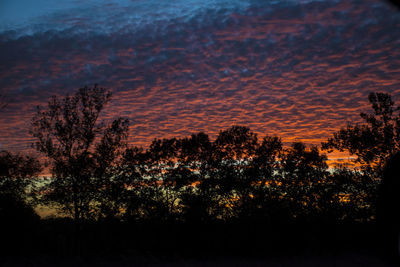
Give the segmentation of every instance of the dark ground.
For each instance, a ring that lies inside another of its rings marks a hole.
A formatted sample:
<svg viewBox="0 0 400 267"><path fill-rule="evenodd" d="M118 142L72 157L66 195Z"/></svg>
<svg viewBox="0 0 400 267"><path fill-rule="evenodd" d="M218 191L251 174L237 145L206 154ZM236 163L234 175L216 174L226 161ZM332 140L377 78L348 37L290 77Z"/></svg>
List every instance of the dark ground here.
<svg viewBox="0 0 400 267"><path fill-rule="evenodd" d="M380 231L374 223L312 224L291 223L276 225L261 223L209 223L195 224L147 222L123 223L114 222L85 224L82 228L80 256L76 255L74 243L74 226L71 220L42 220L36 225L31 226L17 234L9 232L6 237L0 257L0 266L273 266L400 266L380 237Z"/></svg>

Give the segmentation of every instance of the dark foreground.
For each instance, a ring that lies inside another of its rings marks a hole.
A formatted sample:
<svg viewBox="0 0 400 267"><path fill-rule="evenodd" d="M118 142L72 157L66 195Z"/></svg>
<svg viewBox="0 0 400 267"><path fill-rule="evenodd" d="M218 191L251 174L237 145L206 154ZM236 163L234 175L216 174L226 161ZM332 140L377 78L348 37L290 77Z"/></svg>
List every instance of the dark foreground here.
<svg viewBox="0 0 400 267"><path fill-rule="evenodd" d="M277 258L265 258L259 259L234 257L205 260L197 259L177 259L173 261L165 261L161 259L141 257L139 261L137 258L130 258L107 260L94 259L89 261L87 260L60 260L38 259L17 259L5 262L3 266L268 266L272 267L293 266L308 267L312 266L331 267L351 267L358 266L362 267L383 266L399 266L395 263L386 261L375 256L368 255L367 253L363 254L349 253L349 254L330 256L311 255L303 256L292 256Z"/></svg>
<svg viewBox="0 0 400 267"><path fill-rule="evenodd" d="M214 222L202 223L140 222L108 222L82 225L80 241L76 244L74 224L70 220L53 219L43 220L18 232L5 232L6 237L1 254L0 266L170 266L314 266L399 266L397 262L380 236L380 230L372 223L331 224L323 223L289 223L276 225L257 222L234 222L230 223Z"/></svg>

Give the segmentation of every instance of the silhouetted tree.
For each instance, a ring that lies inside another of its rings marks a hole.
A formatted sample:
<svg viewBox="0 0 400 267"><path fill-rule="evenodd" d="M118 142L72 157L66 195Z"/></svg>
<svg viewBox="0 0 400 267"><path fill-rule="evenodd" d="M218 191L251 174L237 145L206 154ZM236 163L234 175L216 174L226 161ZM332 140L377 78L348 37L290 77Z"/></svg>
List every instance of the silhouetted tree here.
<svg viewBox="0 0 400 267"><path fill-rule="evenodd" d="M358 218L357 220L369 220L375 217L379 182L383 174L384 167L386 163L400 148L400 111L399 107L395 107L394 102L389 94L383 93L370 93L368 97L373 113L361 113L360 115L364 122L359 124L351 125L351 124L335 133L327 142L322 143L322 149L326 150L330 152L334 149L341 151L346 151L353 155L357 155L356 163L360 164L361 174L354 170L351 175L344 175L349 178L346 187L340 192L335 193L348 196L348 203L340 205L351 209L348 212L347 217ZM333 183L339 186L341 177L343 177L343 172L336 177L340 180ZM340 207L336 204L335 208Z"/></svg>
<svg viewBox="0 0 400 267"><path fill-rule="evenodd" d="M41 167L38 160L31 156L25 156L17 154L13 154L3 150L0 154L0 215L1 227L0 231L2 246L0 255L8 256L11 254L17 254L29 248L26 244L27 239L31 236L30 230L40 218L33 209L33 204L31 200L31 193L34 185L33 181L36 180L37 176L41 171Z"/></svg>
<svg viewBox="0 0 400 267"><path fill-rule="evenodd" d="M179 147L180 145L178 139L174 138L169 139L155 139L149 147L148 154L151 159L151 165L149 165L149 170L148 175L153 182L153 186L146 188L151 195L148 199L153 199L153 209L159 215L159 219L165 220L172 217L177 211L177 203L179 199L179 193L181 177L178 166L179 164L178 159Z"/></svg>
<svg viewBox="0 0 400 267"><path fill-rule="evenodd" d="M375 217L375 211L372 207L376 198L376 191L377 185L372 181L370 176L359 170L350 169L343 166L338 166L326 177L325 182L316 186L320 193L320 197L318 202L318 206L320 219L326 222L330 222L345 221L349 222L362 221L369 221Z"/></svg>
<svg viewBox="0 0 400 267"><path fill-rule="evenodd" d="M377 212L377 217L384 243L383 246L391 255L400 256L400 215L398 211L400 206L400 153L398 152L389 159L384 169L382 182L379 190L379 194Z"/></svg>
<svg viewBox="0 0 400 267"><path fill-rule="evenodd" d="M19 220L25 220L24 216L34 217L37 216L30 205L28 197L32 189L32 182L41 171L41 167L39 161L35 158L31 156L14 155L6 151L2 151L0 154L0 216L4 222L10 220L15 223Z"/></svg>
<svg viewBox="0 0 400 267"><path fill-rule="evenodd" d="M356 161L362 165L363 171L367 172L379 177L382 173L383 167L387 160L396 152L400 149L400 111L399 107L395 107L390 95L385 93L370 93L368 98L373 110L371 114L363 113L359 114L364 121L364 123L353 125L351 124L335 133L327 142L322 143L322 148L330 152L334 149L341 151L347 151L351 154L357 156Z"/></svg>
<svg viewBox="0 0 400 267"><path fill-rule="evenodd" d="M322 210L322 193L328 177L326 156L319 154L317 147L307 148L303 143L294 143L289 149L283 149L279 138L266 136L259 144L256 135L248 127L234 126L219 134L214 142L210 141L208 136L203 133L194 134L190 138L154 140L149 149L129 148L125 153L122 171L126 187L125 193L119 196L125 196L125 216L161 220L183 217L183 219L197 222L214 219L230 220L234 218L241 219L249 218L273 220L277 217L282 219L302 215L312 214L317 217ZM327 202L331 203L332 197Z"/></svg>
<svg viewBox="0 0 400 267"><path fill-rule="evenodd" d="M149 165L151 160L148 154L143 148L135 147L127 148L123 156L122 163L120 166L119 180L125 184L124 189L117 197L122 204L123 202L124 216L125 220L138 219L144 217L146 212L147 202L146 194L144 188L149 185L146 179Z"/></svg>
<svg viewBox="0 0 400 267"><path fill-rule="evenodd" d="M246 175L251 176L250 181L251 185L249 195L241 208L239 217L248 217L256 219L271 220L277 217L277 213L282 211L283 206L280 206L282 194L281 193L281 176L279 172L280 166L280 161L283 151L281 140L277 137L266 136L258 146L254 156L252 159L250 168Z"/></svg>
<svg viewBox="0 0 400 267"><path fill-rule="evenodd" d="M238 126L233 126L225 130L220 132L213 144L212 171L210 175L214 176L216 182L215 186L220 197L220 209L219 213L222 218L228 218L232 216L236 216L236 209L251 197L251 189L252 183L256 181L256 176L249 175L251 168L251 163L255 155L258 145L257 135L251 131L248 127Z"/></svg>
<svg viewBox="0 0 400 267"><path fill-rule="evenodd" d="M214 211L218 204L217 196L215 193L215 177L211 174L212 164L212 143L207 134L200 132L199 134L194 134L189 138L185 138L180 141L179 168L181 185L183 185L180 192L181 206L183 216L186 220L199 222L202 221L209 221L213 219Z"/></svg>
<svg viewBox="0 0 400 267"><path fill-rule="evenodd" d="M171 219L177 212L177 207L179 192L179 173L176 172L178 162L177 159L179 143L175 137L171 139L155 139L147 151L137 148L127 149L124 156L124 165L122 174L129 187L135 190L126 190L127 204L127 211L126 216L130 217L135 216L139 218L153 219L161 221Z"/></svg>
<svg viewBox="0 0 400 267"><path fill-rule="evenodd" d="M282 185L282 190L285 194L285 198L289 199L291 203L291 212L293 216L306 216L315 209L318 202L320 190L318 184L324 183L328 173L327 170L328 168L326 155L320 154L318 148L314 146L307 148L302 142L294 142L282 157L282 170L283 174Z"/></svg>
<svg viewBox="0 0 400 267"><path fill-rule="evenodd" d="M54 96L49 102L46 109L38 107L37 112L32 121L31 133L37 140L34 144L37 150L42 153L50 159L52 176L51 182L43 189L43 200L50 204L53 204L63 212L73 216L78 233L80 222L84 219L103 216L102 212L115 213L117 208L112 196L121 185L115 186L113 171L121 152L120 148L123 146L123 140L127 137L128 125L128 120L119 118L108 124L99 121L100 114L111 98L111 92L94 84L94 86L81 88L74 94L62 98Z"/></svg>

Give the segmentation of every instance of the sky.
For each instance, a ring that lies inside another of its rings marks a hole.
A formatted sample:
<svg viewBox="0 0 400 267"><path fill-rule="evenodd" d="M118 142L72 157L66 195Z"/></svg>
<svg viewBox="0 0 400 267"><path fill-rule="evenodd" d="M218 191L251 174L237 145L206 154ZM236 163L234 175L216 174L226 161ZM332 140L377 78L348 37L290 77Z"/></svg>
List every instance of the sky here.
<svg viewBox="0 0 400 267"><path fill-rule="evenodd" d="M131 122L129 144L147 147L154 138L184 137L200 131L206 132L213 138L221 131L233 125L247 125L261 137L268 135L279 135L286 144L295 141L318 145L348 123L360 123L359 112L370 111L367 97L370 92L388 92L400 104L400 10L383 0L289 0L285 1L247 0L122 0L118 1L78 0L1 0L0 5L0 92L8 104L0 113L0 149L31 153L30 145L34 140L29 134L30 121L37 105L45 105L52 95L62 96L75 92L78 88L96 83L113 91L113 100L104 112L103 119L108 120L119 116L128 117Z"/></svg>

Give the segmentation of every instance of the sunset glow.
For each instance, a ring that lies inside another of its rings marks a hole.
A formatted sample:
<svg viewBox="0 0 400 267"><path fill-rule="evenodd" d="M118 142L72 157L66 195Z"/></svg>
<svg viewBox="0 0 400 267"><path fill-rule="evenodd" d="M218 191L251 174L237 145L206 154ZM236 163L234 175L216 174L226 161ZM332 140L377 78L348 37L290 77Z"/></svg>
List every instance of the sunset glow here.
<svg viewBox="0 0 400 267"><path fill-rule="evenodd" d="M29 6L17 16L18 7L10 1L3 1L3 13L0 17L0 89L9 104L0 113L0 149L31 152L30 144L33 140L29 133L30 121L36 105L45 105L50 96L71 94L78 88L96 83L113 90L113 102L105 109L104 120L122 116L131 119L129 144L147 147L154 138L183 137L202 130L213 138L222 130L234 125L247 125L262 138L267 134L280 136L285 144L296 141L317 145L347 123L359 121L359 112L370 110L367 98L369 92L380 91L390 93L400 104L400 11L387 2L378 0L358 1L239 1L233 0L213 1L209 0L149 1L111 1L91 0L72 6L63 0L51 7L47 1L41 0L35 7ZM332 154L329 159L348 159L348 155Z"/></svg>

